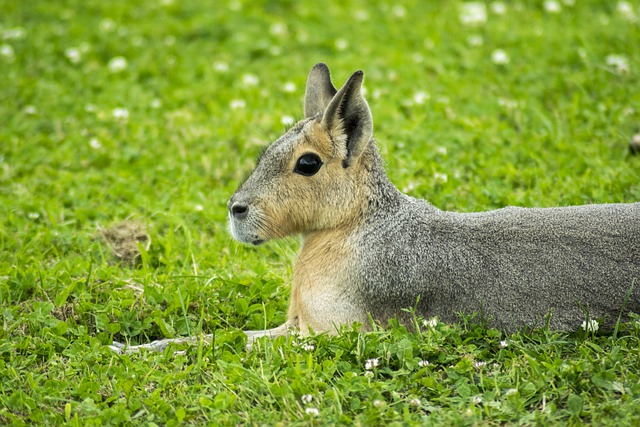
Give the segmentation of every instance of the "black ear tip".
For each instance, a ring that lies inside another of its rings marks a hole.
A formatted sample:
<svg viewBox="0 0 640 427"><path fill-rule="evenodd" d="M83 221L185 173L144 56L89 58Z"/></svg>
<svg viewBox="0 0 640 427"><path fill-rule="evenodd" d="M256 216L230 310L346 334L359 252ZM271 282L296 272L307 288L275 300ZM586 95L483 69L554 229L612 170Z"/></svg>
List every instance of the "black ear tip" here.
<svg viewBox="0 0 640 427"><path fill-rule="evenodd" d="M361 81L364 79L364 74L362 70L357 70L359 71L354 72L352 76L351 77L352 80L356 80Z"/></svg>
<svg viewBox="0 0 640 427"><path fill-rule="evenodd" d="M318 63L313 67L313 70L318 70L329 71L329 69L326 63L322 62Z"/></svg>
<svg viewBox="0 0 640 427"><path fill-rule="evenodd" d="M358 70L351 75L347 83L349 85L361 85L364 79L364 73L360 70Z"/></svg>

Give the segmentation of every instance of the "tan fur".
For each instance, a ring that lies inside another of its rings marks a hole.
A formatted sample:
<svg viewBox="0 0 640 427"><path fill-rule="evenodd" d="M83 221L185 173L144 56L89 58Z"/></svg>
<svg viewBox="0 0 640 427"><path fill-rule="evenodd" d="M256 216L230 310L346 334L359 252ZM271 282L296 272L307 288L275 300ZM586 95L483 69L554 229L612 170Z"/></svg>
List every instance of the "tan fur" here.
<svg viewBox="0 0 640 427"><path fill-rule="evenodd" d="M356 304L348 284L350 267L356 262L355 255L358 251L349 243L347 229L338 229L330 232L312 233L306 237L294 269L290 308L288 319L288 323L299 327L303 334L307 334L309 330L335 332L340 325L356 321L363 324L367 324L367 313Z"/></svg>
<svg viewBox="0 0 640 427"><path fill-rule="evenodd" d="M286 177L278 182L277 191L263 194L257 204L267 213L269 224L262 237L266 240L275 239L294 234L336 228L346 224L352 226L362 208L355 205L363 203L362 188L358 181L361 164L345 170L341 164L344 150L339 150L331 139L328 131L320 122L309 122L305 126L297 146L288 157L288 170L292 171L298 158L305 153L315 153L325 160L325 173L312 182L306 177L288 171ZM319 196L324 198L319 204Z"/></svg>

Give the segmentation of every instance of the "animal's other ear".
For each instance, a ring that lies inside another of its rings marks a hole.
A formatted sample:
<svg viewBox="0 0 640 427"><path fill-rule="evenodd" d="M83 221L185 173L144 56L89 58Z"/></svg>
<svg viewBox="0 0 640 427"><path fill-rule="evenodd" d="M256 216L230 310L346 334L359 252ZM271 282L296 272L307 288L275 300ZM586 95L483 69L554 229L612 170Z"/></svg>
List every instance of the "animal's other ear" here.
<svg viewBox="0 0 640 427"><path fill-rule="evenodd" d="M336 144L345 143L347 156L343 161L343 167L347 167L364 152L371 139L373 132L373 125L371 113L368 105L361 93L361 89L364 75L362 71L356 71L333 98L324 113L322 122Z"/></svg>
<svg viewBox="0 0 640 427"><path fill-rule="evenodd" d="M317 63L312 69L308 77L307 82L304 105L304 112L305 118L313 117L323 112L337 91L331 82L329 69L325 63Z"/></svg>

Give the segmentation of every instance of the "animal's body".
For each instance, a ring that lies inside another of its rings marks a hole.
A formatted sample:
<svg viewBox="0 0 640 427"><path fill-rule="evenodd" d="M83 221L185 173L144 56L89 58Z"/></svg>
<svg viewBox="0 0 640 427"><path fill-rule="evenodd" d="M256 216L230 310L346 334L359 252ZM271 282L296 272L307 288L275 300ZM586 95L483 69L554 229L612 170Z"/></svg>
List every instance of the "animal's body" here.
<svg viewBox="0 0 640 427"><path fill-rule="evenodd" d="M367 328L371 319L384 324L392 317L407 322L409 309L426 318L437 316L441 321L456 322L460 313L479 313L489 324L508 331L548 324L555 329L576 330L588 319L598 320L603 328L612 328L619 316L626 321L629 312L640 312L640 203L596 205L555 208L507 208L481 213L457 213L441 211L427 202L404 195L388 179L373 137L373 126L369 107L361 94L362 72L355 72L339 91L332 86L327 65L317 64L309 74L305 99L305 117L267 148L249 179L237 191L228 203L231 233L238 241L256 244L293 234L302 234L303 242L294 269L287 323L267 331L246 331L250 344L256 337L286 334L290 327L300 328L301 332L335 332L340 325L358 322ZM163 348L166 341L144 347Z"/></svg>
<svg viewBox="0 0 640 427"><path fill-rule="evenodd" d="M481 213L457 213L441 211L427 202L402 194L388 179L372 135L372 121L369 109L361 94L362 72L356 72L338 92L332 85L327 66L319 63L309 74L305 104L305 118L274 143L265 152L251 176L229 201L230 227L236 239L254 244L292 234L303 234L303 242L294 270L289 315L286 325L264 332L249 332L250 337L285 332L287 326L298 327L303 331L335 331L337 326L357 322L367 326L370 317L384 324L393 316L406 321L408 308L425 317L436 316L444 322L456 322L460 313L478 313L490 324L508 331L547 324L556 329L577 330L587 318L600 320L601 327L611 328L620 316L625 320L629 311L640 313L640 257L640 203L595 205L555 208L507 208Z"/></svg>

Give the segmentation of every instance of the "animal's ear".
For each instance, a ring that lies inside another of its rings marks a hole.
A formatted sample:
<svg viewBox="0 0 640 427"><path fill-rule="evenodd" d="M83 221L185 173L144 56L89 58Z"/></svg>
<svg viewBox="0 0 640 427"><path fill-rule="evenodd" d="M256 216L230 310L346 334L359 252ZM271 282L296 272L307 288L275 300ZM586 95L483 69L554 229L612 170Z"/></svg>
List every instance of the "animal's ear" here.
<svg viewBox="0 0 640 427"><path fill-rule="evenodd" d="M333 98L324 113L322 122L336 144L346 144L346 158L342 160L345 168L352 164L364 151L371 139L373 132L373 124L370 109L361 92L362 84L364 75L362 71L356 71Z"/></svg>
<svg viewBox="0 0 640 427"><path fill-rule="evenodd" d="M313 117L323 112L337 91L331 82L329 69L325 63L317 63L312 69L308 77L307 82L304 104L304 112L305 118Z"/></svg>

